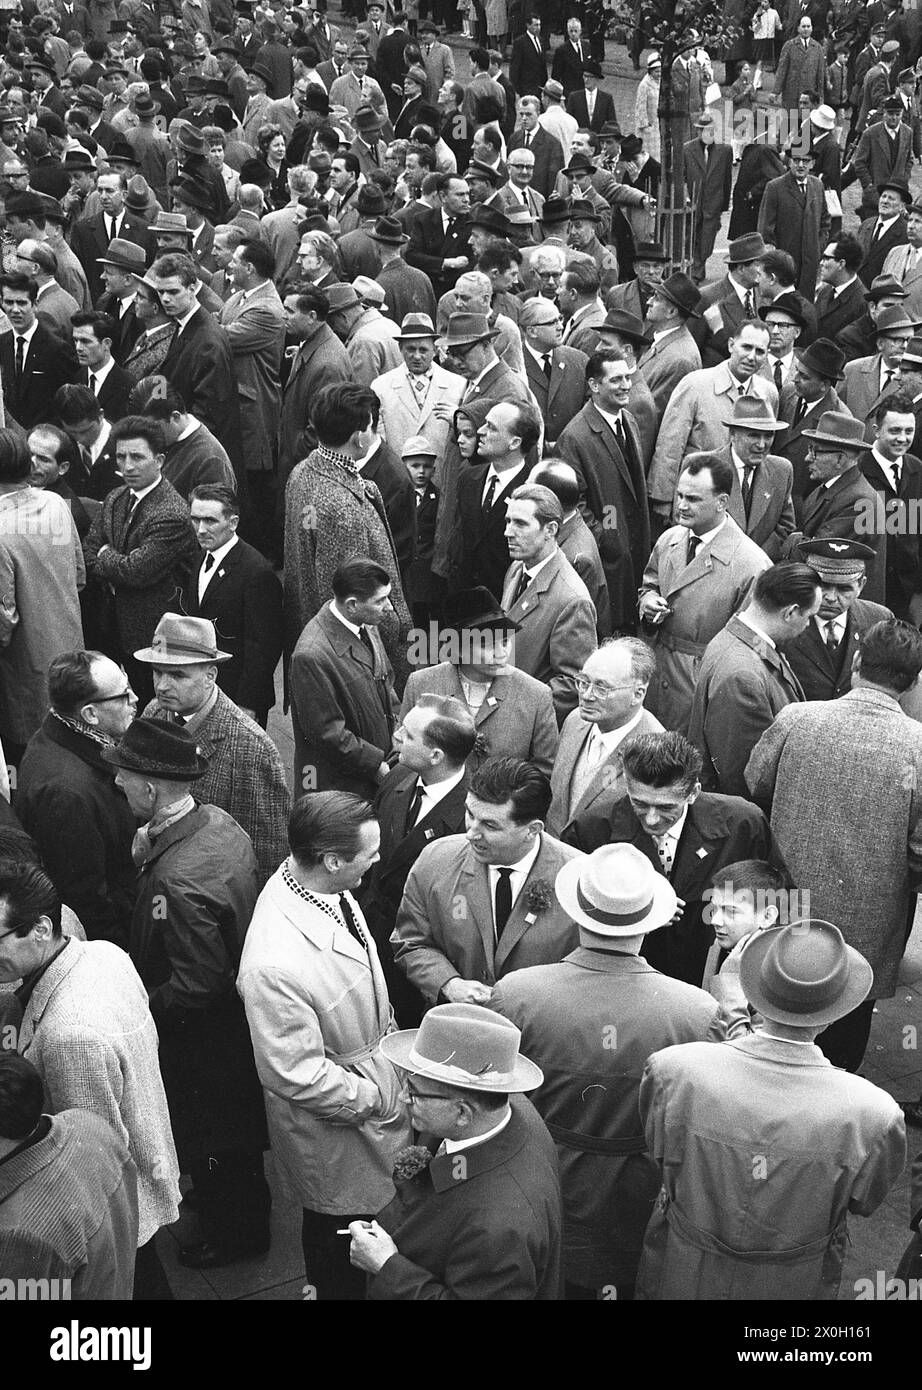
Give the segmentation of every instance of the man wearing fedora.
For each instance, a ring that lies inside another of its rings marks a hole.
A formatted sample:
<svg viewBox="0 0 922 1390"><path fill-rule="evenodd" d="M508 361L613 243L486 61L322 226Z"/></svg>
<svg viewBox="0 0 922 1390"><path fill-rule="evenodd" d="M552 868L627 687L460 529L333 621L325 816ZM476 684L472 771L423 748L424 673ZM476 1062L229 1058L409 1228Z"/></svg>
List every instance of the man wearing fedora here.
<svg viewBox="0 0 922 1390"><path fill-rule="evenodd" d="M908 293L896 276L883 272L874 278L864 295L866 311L837 334L836 344L844 354L846 361L873 354L876 343L876 318L884 308L901 307L908 297Z"/></svg>
<svg viewBox="0 0 922 1390"><path fill-rule="evenodd" d="M107 256L112 240L127 240L145 248L148 242L148 228L146 223L126 210L124 201L128 183L123 174L107 173L98 177L96 186L102 210L94 216L76 222L70 232L71 245L85 272L93 302L97 302L104 288L99 267L102 258Z"/></svg>
<svg viewBox="0 0 922 1390"><path fill-rule="evenodd" d="M908 244L906 229L906 212L913 199L908 186L896 180L885 180L877 186L878 199L876 212L862 221L856 236L866 255L859 273L864 286L869 287L876 276L882 272L884 262L890 250Z"/></svg>
<svg viewBox="0 0 922 1390"><path fill-rule="evenodd" d="M730 241L727 251L728 266L726 275L701 289L696 313L688 326L701 351L702 365L713 366L727 358L729 341L744 320L757 318L761 260L767 249L760 233L751 232Z"/></svg>
<svg viewBox="0 0 922 1390"><path fill-rule="evenodd" d="M676 272L654 287L646 313L646 328L649 335L648 345L639 353L638 372L651 391L660 424L674 389L686 375L701 368L700 349L687 325L697 316L698 291L692 280L681 272ZM614 313L614 301L609 297L610 313Z"/></svg>
<svg viewBox="0 0 922 1390"><path fill-rule="evenodd" d="M474 1004L446 1004L429 1011L419 1028L390 1034L381 1041L381 1052L401 1073L413 1128L431 1138L427 1147L419 1145L398 1155L394 1169L397 1195L374 1222L351 1222L351 1263L368 1275L367 1298L372 1301L458 1300L471 1301L557 1301L561 1291L561 1202L555 1150L546 1127L524 1095L544 1082L542 1070L519 1053L521 1034L511 1022Z"/></svg>
<svg viewBox="0 0 922 1390"><path fill-rule="evenodd" d="M500 754L530 763L546 775L550 775L558 740L556 716L548 686L510 664L514 635L520 629L483 586L451 593L445 601L440 650L420 652L420 669L412 670L405 688L400 714L402 721L425 692L461 699L474 719L478 739L467 763L473 774L487 758ZM424 664L445 649L446 659L431 665Z"/></svg>
<svg viewBox="0 0 922 1390"><path fill-rule="evenodd" d="M375 378L370 385L382 404L377 429L393 453L400 456L404 445L411 436L424 435L436 448L438 457L442 456L448 440L454 410L461 402L467 383L459 374L448 371L434 361L437 335L429 314L412 312L404 317L397 340L403 360L400 366Z"/></svg>
<svg viewBox="0 0 922 1390"><path fill-rule="evenodd" d="M614 101L610 93L600 87L602 68L600 63L591 58L583 63L582 76L582 87L574 89L567 96L566 109L577 121L580 128L600 132L606 123L616 122L617 116Z"/></svg>
<svg viewBox="0 0 922 1390"><path fill-rule="evenodd" d="M387 148L385 141L380 137L385 122L382 116L370 105L362 105L356 110L352 123L355 133L347 151L358 161L358 172L368 180L374 171L383 167Z"/></svg>
<svg viewBox="0 0 922 1390"><path fill-rule="evenodd" d="M724 422L727 411L740 397L754 395L767 402L774 412L779 397L773 383L759 374L768 354L769 330L760 320L744 319L729 341L729 358L716 366L689 373L675 387L664 414L647 482L653 512L659 518L670 519L680 461L691 451L714 451L728 444L727 428Z"/></svg>
<svg viewBox="0 0 922 1390"><path fill-rule="evenodd" d="M902 368L903 354L921 325L911 317L904 306L880 311L876 324L876 353L845 364L840 395L846 407L855 418L864 422L866 439L869 443L875 438L878 410L888 397L915 383L916 378Z"/></svg>
<svg viewBox="0 0 922 1390"><path fill-rule="evenodd" d="M640 319L628 312L611 309L606 318L596 329L599 347L614 348L622 352L632 374L631 386L627 404L628 411L635 421L640 437L644 471L648 467L654 451L659 425L659 417L653 395L646 381L637 371L637 359L650 344L650 338Z"/></svg>
<svg viewBox="0 0 922 1390"><path fill-rule="evenodd" d="M857 540L828 536L801 539L796 553L819 574L822 587L822 602L819 610L804 632L787 644L786 655L803 688L806 700L831 700L840 698L851 689L853 666L864 633L874 624L893 618L890 609L862 597L868 574L875 562L875 550ZM818 454L818 462L822 462L823 454Z"/></svg>
<svg viewBox="0 0 922 1390"><path fill-rule="evenodd" d="M362 104L369 104L383 119L387 119L387 107L385 95L378 82L368 75L369 51L357 42L350 48L348 56L348 67L344 73L333 81L329 89L330 106L343 106L351 119Z"/></svg>
<svg viewBox="0 0 922 1390"><path fill-rule="evenodd" d="M674 526L667 527L656 541L642 577L639 609L647 637L656 650L657 668L646 703L668 728L686 732L699 668L707 644L742 606L755 578L771 564L767 555L731 513L731 498L736 495L738 512L743 511L741 485L730 445L723 451L690 455L684 463L677 486Z"/></svg>
<svg viewBox="0 0 922 1390"><path fill-rule="evenodd" d="M326 289L329 325L343 343L349 357L356 382L367 387L380 375L400 365L400 352L396 340L399 331L396 324L371 307L364 307L354 286L347 283L335 283Z"/></svg>
<svg viewBox="0 0 922 1390"><path fill-rule="evenodd" d="M428 1003L488 1003L494 983L512 970L559 961L576 943L575 926L553 896L553 882L561 866L580 853L548 835L543 829L551 799L550 780L534 766L507 755L488 759L472 776L467 798L467 833L446 837L424 848L409 874L391 940L396 963Z"/></svg>
<svg viewBox="0 0 922 1390"><path fill-rule="evenodd" d="M801 540L836 538L844 542L862 540L877 558L868 568L871 598L883 599L886 549L885 531L877 516L877 496L871 484L862 473L859 462L867 450L861 423L845 412L828 411L822 414L812 427L803 430L802 439L806 447L804 467L807 477L804 496L798 498L799 529L790 536L785 546L785 555L790 555Z"/></svg>
<svg viewBox="0 0 922 1390"><path fill-rule="evenodd" d="M800 338L808 332L808 323L804 302L795 291L778 295L768 303L760 307L757 315L769 328L769 351L760 373L773 382L780 397L785 385L792 381L795 364L794 348Z"/></svg>
<svg viewBox="0 0 922 1390"><path fill-rule="evenodd" d="M697 284L705 279L707 262L713 251L722 216L730 206L733 163L731 146L716 142L716 122L712 114L706 111L699 114L694 124L697 136L685 143L683 153L684 175L689 194L695 203L694 248L691 277Z"/></svg>
<svg viewBox="0 0 922 1390"><path fill-rule="evenodd" d="M136 316L134 306L139 281L146 274L146 259L144 249L134 242L117 237L110 243L104 256L99 258L105 290L98 302L97 309L110 317L113 323L112 355L120 367L143 330L143 325Z"/></svg>
<svg viewBox="0 0 922 1390"><path fill-rule="evenodd" d="M700 750L704 758L703 786L728 795L746 797L745 769L754 745L786 705L804 701L803 691L782 650L785 643L801 633L819 610L822 597L819 575L803 562L780 562L761 573L754 583L746 609L731 617L723 629L708 643L698 673L689 722L689 738Z"/></svg>
<svg viewBox="0 0 922 1390"><path fill-rule="evenodd" d="M789 155L789 172L768 181L763 194L759 213L758 230L767 244L789 253L795 262L796 288L806 299L812 301L819 272L821 249L827 245L830 223L822 181L811 173L812 156L804 141L794 145Z"/></svg>
<svg viewBox="0 0 922 1390"><path fill-rule="evenodd" d="M431 281L425 273L407 264L401 250L409 241L400 221L396 217L382 216L377 218L368 234L377 251L378 265L375 277L384 290L388 312L395 322L403 324L407 315L424 315L434 322L437 305Z"/></svg>
<svg viewBox="0 0 922 1390"><path fill-rule="evenodd" d="M640 1299L834 1300L838 1294L847 1243L847 1215L870 1215L884 1199L905 1163L905 1132L899 1107L883 1089L831 1066L815 1044L816 1034L864 1000L871 987L872 969L832 923L814 918L754 933L739 958L743 994L765 1020L755 1032L714 1047L697 1042L666 1048L649 1058L640 1086L640 1108L650 1153L663 1172L663 1187L646 1232L636 1292Z"/></svg>
<svg viewBox="0 0 922 1390"><path fill-rule="evenodd" d="M804 496L813 486L807 464L807 453L811 443L804 431L815 428L824 414L850 415L835 389L843 376L844 354L835 343L825 338L818 338L807 347L795 349L792 379L782 387L778 415L787 427L778 436L776 450L791 462L793 469L792 499L798 526L802 521Z"/></svg>
<svg viewBox="0 0 922 1390"><path fill-rule="evenodd" d="M247 71L246 79L248 99L241 123L244 141L255 149L257 145L257 133L260 127L269 120L268 109L270 105L269 91L274 81L272 70L257 60Z"/></svg>
<svg viewBox="0 0 922 1390"><path fill-rule="evenodd" d="M139 873L138 894L132 917L130 955L147 989L160 1043L159 1058L181 1170L191 1176L198 1203L199 1241L180 1247L179 1261L190 1268L209 1270L268 1250L270 1194L263 1173L262 1151L266 1146L265 1115L243 1008L234 988L242 945L258 894L256 859L248 836L223 809L196 801L192 788L208 769L208 760L189 732L159 719L136 719L115 746L103 750L104 761L117 770L115 779L140 825L132 851Z"/></svg>
<svg viewBox="0 0 922 1390"><path fill-rule="evenodd" d="M647 1152L638 1117L639 1082L650 1054L679 1043L722 1040L724 1028L716 1001L697 987L663 976L638 955L646 936L669 923L680 906L674 889L637 847L621 843L600 847L590 856L570 861L559 872L554 886L558 900L579 927L579 946L560 963L519 970L496 984L489 1006L521 1029L522 1045L548 1078L532 1097L557 1146L564 1211L564 1273L568 1300L631 1299L646 1226L660 1185L659 1168Z"/></svg>
<svg viewBox="0 0 922 1390"><path fill-rule="evenodd" d="M894 276L906 292L908 297L904 306L913 317L917 317L922 309L922 203L915 203L908 210L906 226L907 244L893 249L887 254L882 273Z"/></svg>
<svg viewBox="0 0 922 1390"><path fill-rule="evenodd" d="M275 1164L286 1196L303 1209L301 1236L307 1277L318 1300L360 1300L364 1282L348 1264L348 1245L338 1230L355 1217L377 1213L394 1195L393 1163L412 1135L397 1075L381 1046L394 1024L378 953L354 894L378 855L380 835L370 807L357 796L336 790L301 797L294 807L289 825L289 854L261 893L246 939L238 979L264 1093Z"/></svg>
<svg viewBox="0 0 922 1390"><path fill-rule="evenodd" d="M220 807L246 832L255 850L260 886L274 872L285 853L285 828L290 802L283 766L275 743L217 684L218 665L231 660L231 654L218 649L214 623L209 620L166 612L158 624L151 644L134 653L135 661L151 670L155 697L144 711L144 716L187 729L204 751L207 761L192 789L200 800Z"/></svg>
<svg viewBox="0 0 922 1390"><path fill-rule="evenodd" d="M793 470L788 460L772 451L774 440L786 427L776 420L768 404L758 398L741 397L724 421L729 433L729 445L712 453L686 455L685 469L694 462L709 465L715 460L723 460L733 468L733 481L727 512L749 538L762 548L771 561L779 558L786 539L794 529L795 519L791 494Z"/></svg>

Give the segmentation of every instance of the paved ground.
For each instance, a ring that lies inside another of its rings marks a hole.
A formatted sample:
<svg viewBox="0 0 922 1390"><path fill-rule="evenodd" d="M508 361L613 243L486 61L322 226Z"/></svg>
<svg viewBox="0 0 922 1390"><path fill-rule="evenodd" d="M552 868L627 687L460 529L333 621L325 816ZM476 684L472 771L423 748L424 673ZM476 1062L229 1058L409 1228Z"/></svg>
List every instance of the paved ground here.
<svg viewBox="0 0 922 1390"><path fill-rule="evenodd" d="M304 1275L300 1244L300 1212L279 1198L270 1155L266 1164L275 1199L272 1217L272 1248L266 1256L205 1275L184 1270L175 1257L178 1245L195 1238L194 1218L182 1216L177 1224L158 1237L158 1244L176 1298L202 1300L295 1300L303 1297ZM901 1100L922 1093L922 1056L916 1031L922 1030L922 917L919 913L900 974L900 984L895 998L881 1003L875 1011L871 1039L862 1074ZM850 1248L840 1298L853 1300L855 1280L865 1277L874 1279L879 1269L891 1278L907 1240L909 1166L922 1147L922 1130L910 1130L908 1167L880 1209L869 1220L852 1219ZM606 86L614 92L620 124L626 133L633 128L634 94L637 80L624 49L610 44L606 57ZM294 750L289 718L281 716L281 691L269 726L289 770L293 768ZM726 263L719 253L726 248L726 235L722 232L708 267L709 279L723 273ZM857 203L856 184L845 194L846 230L850 228ZM466 46L456 46L459 81L467 74Z"/></svg>

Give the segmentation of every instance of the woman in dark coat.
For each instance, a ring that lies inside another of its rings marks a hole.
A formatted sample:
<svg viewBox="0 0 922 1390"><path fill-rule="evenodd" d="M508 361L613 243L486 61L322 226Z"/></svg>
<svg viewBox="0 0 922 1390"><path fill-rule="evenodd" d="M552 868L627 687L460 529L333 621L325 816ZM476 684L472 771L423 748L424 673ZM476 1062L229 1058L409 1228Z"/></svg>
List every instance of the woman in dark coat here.
<svg viewBox="0 0 922 1390"><path fill-rule="evenodd" d="M787 169L775 147L767 143L757 142L746 146L743 150L733 197L728 234L728 239L733 240L747 233L757 231L760 206L765 186L769 181L786 173Z"/></svg>

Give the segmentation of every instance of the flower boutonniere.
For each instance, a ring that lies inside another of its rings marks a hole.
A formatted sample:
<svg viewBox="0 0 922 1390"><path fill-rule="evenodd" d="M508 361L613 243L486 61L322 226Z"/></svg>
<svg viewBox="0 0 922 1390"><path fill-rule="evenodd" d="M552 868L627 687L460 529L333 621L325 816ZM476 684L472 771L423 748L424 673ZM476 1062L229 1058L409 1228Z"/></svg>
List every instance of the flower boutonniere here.
<svg viewBox="0 0 922 1390"><path fill-rule="evenodd" d="M392 1176L395 1184L400 1185L409 1183L419 1176L428 1168L433 1156L429 1149L423 1145L410 1145L400 1150L395 1157Z"/></svg>
<svg viewBox="0 0 922 1390"><path fill-rule="evenodd" d="M482 760L490 757L490 749L489 740L482 732L478 732L475 738L474 747L472 751L474 758Z"/></svg>
<svg viewBox="0 0 922 1390"><path fill-rule="evenodd" d="M526 919L527 923L534 923L539 915L547 910L553 905L554 895L551 885L544 880L538 880L528 886L526 893L526 904L527 908Z"/></svg>

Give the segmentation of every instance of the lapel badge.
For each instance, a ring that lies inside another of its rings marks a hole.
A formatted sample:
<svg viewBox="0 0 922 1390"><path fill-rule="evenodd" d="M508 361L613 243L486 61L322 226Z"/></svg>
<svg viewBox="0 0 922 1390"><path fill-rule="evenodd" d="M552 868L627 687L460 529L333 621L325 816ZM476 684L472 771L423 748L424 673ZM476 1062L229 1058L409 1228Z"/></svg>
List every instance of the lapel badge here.
<svg viewBox="0 0 922 1390"><path fill-rule="evenodd" d="M699 847L696 854L699 859L703 859L708 857L708 851L702 847Z"/></svg>
<svg viewBox="0 0 922 1390"><path fill-rule="evenodd" d="M431 828L427 828L424 832L424 838L427 840L434 838L435 831Z"/></svg>
<svg viewBox="0 0 922 1390"><path fill-rule="evenodd" d="M498 703L495 697L491 696L487 698L486 702L490 707L494 706Z"/></svg>

